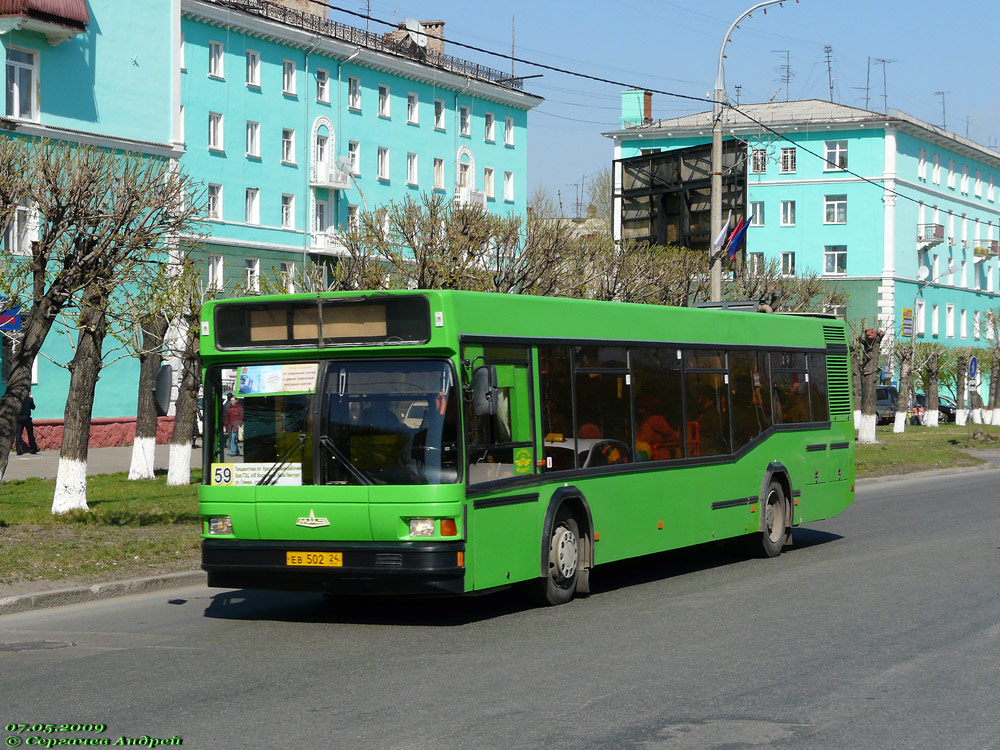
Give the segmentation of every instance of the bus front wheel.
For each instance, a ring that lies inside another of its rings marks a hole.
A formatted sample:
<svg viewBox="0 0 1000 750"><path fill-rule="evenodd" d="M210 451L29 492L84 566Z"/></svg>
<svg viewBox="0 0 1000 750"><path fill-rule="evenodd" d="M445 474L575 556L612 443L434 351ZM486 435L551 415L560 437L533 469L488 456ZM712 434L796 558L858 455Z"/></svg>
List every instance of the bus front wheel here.
<svg viewBox="0 0 1000 750"><path fill-rule="evenodd" d="M537 581L539 598L542 604L557 605L568 602L575 594L578 581L580 561L580 547L581 543L578 523L569 512L561 509L556 517L549 542L548 569L547 575Z"/></svg>
<svg viewBox="0 0 1000 750"><path fill-rule="evenodd" d="M775 557L779 555L784 543L786 532L786 516L787 508L784 490L779 482L770 482L762 508L763 520L763 530L759 533L760 543L759 550L764 557Z"/></svg>

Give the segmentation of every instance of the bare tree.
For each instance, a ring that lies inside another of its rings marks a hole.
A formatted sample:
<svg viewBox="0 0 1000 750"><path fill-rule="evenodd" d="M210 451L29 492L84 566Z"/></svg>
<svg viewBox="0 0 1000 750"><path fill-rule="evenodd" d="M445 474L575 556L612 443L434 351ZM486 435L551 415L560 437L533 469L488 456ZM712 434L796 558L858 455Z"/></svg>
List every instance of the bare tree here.
<svg viewBox="0 0 1000 750"><path fill-rule="evenodd" d="M924 426L939 427L939 387L940 371L944 349L943 345L933 342L919 342L915 348L915 371L925 394Z"/></svg>
<svg viewBox="0 0 1000 750"><path fill-rule="evenodd" d="M860 330L852 342L852 348L856 351L860 366L860 391L861 415L859 427L858 443L872 444L877 442L875 433L877 390L878 377L880 372L880 347L886 332L873 328L868 328L863 318L860 322Z"/></svg>
<svg viewBox="0 0 1000 750"><path fill-rule="evenodd" d="M746 264L732 268L732 278L724 287L724 297L728 299L756 300L767 304L776 311L796 312L829 310L845 304L846 296L838 286L821 278L814 272L807 272L793 276L782 274L778 261L773 259L761 264Z"/></svg>

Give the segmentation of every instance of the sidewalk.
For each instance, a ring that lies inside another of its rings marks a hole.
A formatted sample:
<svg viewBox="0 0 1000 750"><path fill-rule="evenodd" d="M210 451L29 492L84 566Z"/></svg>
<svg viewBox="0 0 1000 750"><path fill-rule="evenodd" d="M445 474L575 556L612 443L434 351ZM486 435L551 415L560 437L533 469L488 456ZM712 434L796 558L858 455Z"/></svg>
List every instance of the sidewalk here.
<svg viewBox="0 0 1000 750"><path fill-rule="evenodd" d="M4 480L14 480L32 478L55 478L59 461L59 450L46 450L33 455L29 454L18 456L15 452L11 452ZM88 475L127 472L130 466L132 450L131 446L103 448L90 448L88 454ZM166 471L168 464L169 444L156 444L154 469ZM202 458L201 441L196 448L192 450L191 467L200 467Z"/></svg>

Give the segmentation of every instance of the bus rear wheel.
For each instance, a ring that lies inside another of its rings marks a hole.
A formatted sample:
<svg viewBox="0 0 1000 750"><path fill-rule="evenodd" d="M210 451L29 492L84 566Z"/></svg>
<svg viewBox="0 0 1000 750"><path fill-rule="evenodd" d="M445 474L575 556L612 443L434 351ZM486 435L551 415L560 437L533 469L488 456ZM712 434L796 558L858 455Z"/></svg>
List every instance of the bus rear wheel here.
<svg viewBox="0 0 1000 750"><path fill-rule="evenodd" d="M775 557L779 555L784 543L786 532L786 520L787 506L783 488L779 482L771 482L768 487L766 496L761 511L763 515L763 529L759 534L760 540L759 550L763 557Z"/></svg>
<svg viewBox="0 0 1000 750"><path fill-rule="evenodd" d="M576 592L579 574L581 542L578 523L569 512L561 509L555 519L549 541L548 574L537 581L538 598L542 604L559 605L568 602Z"/></svg>

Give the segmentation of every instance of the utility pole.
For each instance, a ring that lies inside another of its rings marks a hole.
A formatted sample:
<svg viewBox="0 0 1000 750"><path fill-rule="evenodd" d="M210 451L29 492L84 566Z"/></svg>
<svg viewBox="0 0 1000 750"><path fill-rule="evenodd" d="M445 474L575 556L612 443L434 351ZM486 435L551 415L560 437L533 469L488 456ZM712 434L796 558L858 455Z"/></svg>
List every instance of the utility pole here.
<svg viewBox="0 0 1000 750"><path fill-rule="evenodd" d="M783 82L786 93L786 102L789 101L789 96L790 82L792 75L790 65L790 52L787 50L772 50L773 53L784 54L785 58L785 63L779 66L778 68L781 73L781 78L779 79Z"/></svg>
<svg viewBox="0 0 1000 750"><path fill-rule="evenodd" d="M935 95L939 96L941 100L942 112L942 128L947 130L946 119L946 112L945 97L948 91L935 91Z"/></svg>
<svg viewBox="0 0 1000 750"><path fill-rule="evenodd" d="M828 77L830 100L831 104L834 100L833 92L834 94L833 84L834 80L832 74L832 68L831 64L832 54L832 46L828 44L824 46L824 51L826 58Z"/></svg>
<svg viewBox="0 0 1000 750"><path fill-rule="evenodd" d="M887 115L887 76L886 71L887 65L895 62L898 60L892 59L877 58L875 61L883 66L883 96L884 102L883 113Z"/></svg>
<svg viewBox="0 0 1000 750"><path fill-rule="evenodd" d="M559 218L565 218L564 213L563 204L561 196L561 190L557 190L557 195L559 207Z"/></svg>
<svg viewBox="0 0 1000 750"><path fill-rule="evenodd" d="M735 85L736 97L736 103L738 107L740 104L742 85L738 84Z"/></svg>

